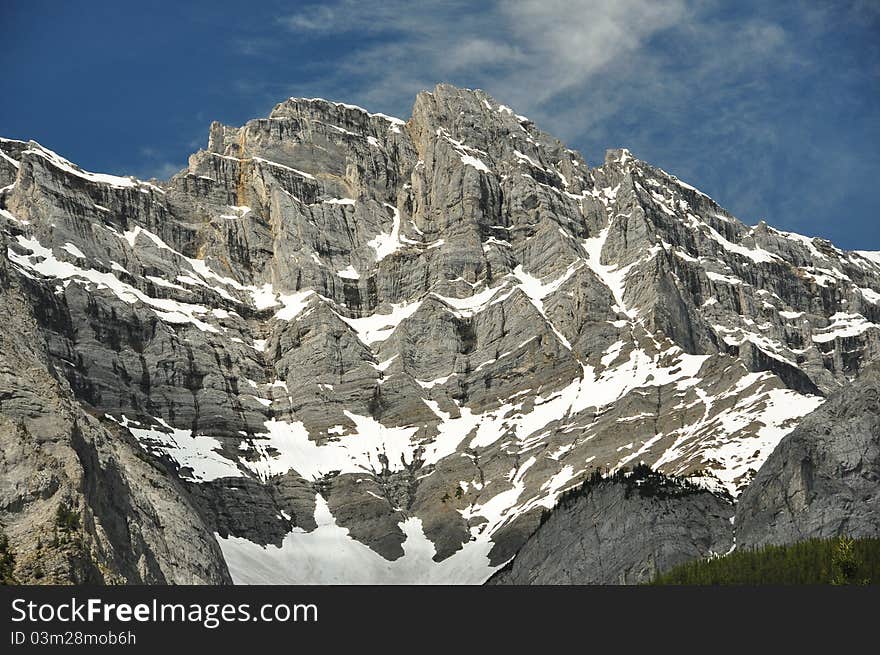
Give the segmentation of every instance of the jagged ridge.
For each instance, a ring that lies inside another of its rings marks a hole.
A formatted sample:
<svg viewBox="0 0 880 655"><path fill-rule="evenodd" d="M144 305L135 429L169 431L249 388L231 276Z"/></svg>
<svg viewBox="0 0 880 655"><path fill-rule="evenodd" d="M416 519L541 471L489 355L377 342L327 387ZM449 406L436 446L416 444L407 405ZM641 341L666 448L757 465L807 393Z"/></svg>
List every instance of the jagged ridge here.
<svg viewBox="0 0 880 655"><path fill-rule="evenodd" d="M612 470L639 462L737 494L786 432L876 354L880 295L880 255L840 251L826 242L741 223L700 192L623 150L609 150L601 167L589 168L583 158L485 94L442 85L419 95L408 122L318 99L291 99L239 129L212 124L208 148L191 156L188 168L163 183L87 173L35 143L0 140L0 201L9 265L34 302L53 366L69 383L77 401L114 429L124 428L182 479L223 547L234 579L253 582L286 570L290 581L321 581L330 569L342 580L429 580L480 581L509 559L560 493L601 467ZM351 556L351 569L315 550L322 539L337 540Z"/></svg>

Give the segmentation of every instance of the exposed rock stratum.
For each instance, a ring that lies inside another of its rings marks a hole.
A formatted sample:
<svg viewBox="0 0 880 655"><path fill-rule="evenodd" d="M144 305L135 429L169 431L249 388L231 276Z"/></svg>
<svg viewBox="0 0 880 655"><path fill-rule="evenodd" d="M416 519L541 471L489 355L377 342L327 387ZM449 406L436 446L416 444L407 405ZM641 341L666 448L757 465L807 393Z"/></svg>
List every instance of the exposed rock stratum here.
<svg viewBox="0 0 880 655"><path fill-rule="evenodd" d="M36 142L0 140L0 298L8 326L0 335L0 522L17 554L17 574L22 581L175 582L483 582L512 558L535 530L542 512L596 468L611 471L640 462L737 497L786 434L877 357L880 344L880 252L846 252L825 241L741 223L703 193L624 150L610 150L598 167L484 93L442 85L419 95L407 122L327 100L292 98L240 128L212 124L206 149L191 155L188 167L163 183L87 172ZM759 477L762 493L801 502ZM616 582L625 566L600 577ZM813 481L828 468L817 462Z"/></svg>

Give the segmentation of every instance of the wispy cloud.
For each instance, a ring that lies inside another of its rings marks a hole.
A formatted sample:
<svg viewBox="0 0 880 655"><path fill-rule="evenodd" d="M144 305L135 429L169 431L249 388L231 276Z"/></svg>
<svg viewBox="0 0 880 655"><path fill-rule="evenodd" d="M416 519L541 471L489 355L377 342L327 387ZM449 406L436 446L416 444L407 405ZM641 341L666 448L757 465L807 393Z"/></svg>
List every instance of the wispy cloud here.
<svg viewBox="0 0 880 655"><path fill-rule="evenodd" d="M278 18L278 23L294 31L301 31L325 33L330 32L338 32L345 29L345 23L343 19L346 13L340 13L339 7L324 5L314 5L306 7L302 12Z"/></svg>
<svg viewBox="0 0 880 655"><path fill-rule="evenodd" d="M388 0L380 3L342 0L299 6L295 12L277 18L272 37L279 44L304 41L334 55L323 63L320 54L309 61L308 72L294 83L242 80L240 88L268 103L288 95L317 95L349 100L380 111L407 116L415 94L441 81L483 89L597 160L606 147L629 146L641 156L695 182L750 221L780 211L790 223L829 210L828 197L819 197L819 182L797 193L806 210L800 213L772 186L788 175L804 187L824 161L843 155L832 139L798 144L799 160L788 158L784 150L815 128L799 116L799 90L810 82L817 91L822 85L828 56L841 48L820 52L816 44L829 34L829 24L880 25L880 10L868 0L834 3L804 1L771 8L756 1L734 7L719 0L525 0L476 4L456 0L428 3ZM842 59L838 74L877 87L879 57L874 53L866 67Z"/></svg>
<svg viewBox="0 0 880 655"><path fill-rule="evenodd" d="M163 149L153 146L144 146L139 151L140 159L140 163L133 174L140 179L148 179L155 178L159 180L166 180L184 168L186 166L181 162L176 162L167 157L167 153Z"/></svg>
<svg viewBox="0 0 880 655"><path fill-rule="evenodd" d="M150 176L160 180L164 180L169 178L185 167L180 164L169 161L163 161L157 163L151 170Z"/></svg>
<svg viewBox="0 0 880 655"><path fill-rule="evenodd" d="M376 5L345 0L334 5L307 5L278 21L297 38L320 39L383 34L389 38L354 40L359 44L344 58L335 60L315 86L343 91L367 101L398 106L409 103L416 92L441 80L482 88L542 121L566 138L578 138L604 117L619 113L633 103L660 106L688 94L695 77L705 81L709 76L743 74L770 61L779 66L786 35L780 26L758 20L732 25L708 19L707 3L690 0L526 0L485 5L482 11L475 11L469 3L450 2L412 8L411 3L394 0ZM686 78L678 79L669 73L671 68L688 69Z"/></svg>

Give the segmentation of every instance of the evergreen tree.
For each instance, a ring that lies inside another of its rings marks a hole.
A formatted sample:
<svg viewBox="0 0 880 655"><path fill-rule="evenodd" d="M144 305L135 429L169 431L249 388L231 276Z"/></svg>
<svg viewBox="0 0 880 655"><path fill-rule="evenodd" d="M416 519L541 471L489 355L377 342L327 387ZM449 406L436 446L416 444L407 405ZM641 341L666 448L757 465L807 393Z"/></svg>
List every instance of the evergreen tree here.
<svg viewBox="0 0 880 655"><path fill-rule="evenodd" d="M832 558L832 584L837 585L849 585L858 583L858 577L859 563L854 552L854 539L842 535L837 541Z"/></svg>
<svg viewBox="0 0 880 655"><path fill-rule="evenodd" d="M880 583L880 539L874 538L855 539L843 537L824 540L814 539L784 546L769 545L755 550L738 550L724 556L690 562L680 565L657 577L652 584L696 585L769 584L863 584Z"/></svg>
<svg viewBox="0 0 880 655"><path fill-rule="evenodd" d="M78 530L80 518L79 513L73 510L66 501L58 505L56 512L56 526L66 532L72 532Z"/></svg>
<svg viewBox="0 0 880 655"><path fill-rule="evenodd" d="M0 585L4 585L15 584L14 571L14 555L9 546L8 538L4 533L0 533Z"/></svg>

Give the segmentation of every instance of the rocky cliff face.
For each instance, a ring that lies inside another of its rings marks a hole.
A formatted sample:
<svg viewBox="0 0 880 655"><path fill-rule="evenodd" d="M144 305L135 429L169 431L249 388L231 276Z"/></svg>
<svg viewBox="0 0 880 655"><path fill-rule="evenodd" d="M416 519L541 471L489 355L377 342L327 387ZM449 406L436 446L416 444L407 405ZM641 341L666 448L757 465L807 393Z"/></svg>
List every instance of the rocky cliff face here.
<svg viewBox="0 0 880 655"><path fill-rule="evenodd" d="M656 476L652 475L648 480L628 478L604 481L561 503L526 542L510 564L491 578L489 584L524 585L563 584L638 584L648 582L659 573L685 562L729 552L733 545L733 506L730 500L706 490L686 487L671 479L662 479L647 488L644 484Z"/></svg>
<svg viewBox="0 0 880 655"><path fill-rule="evenodd" d="M880 535L880 366L876 365L867 368L855 384L830 399L821 408L804 419L793 432L784 438L743 494L737 508L737 543L746 548L774 544L786 544L812 538L827 538L843 534L855 537L875 537Z"/></svg>
<svg viewBox="0 0 880 655"><path fill-rule="evenodd" d="M31 443L51 433L84 462L72 425L116 453L120 474L168 486L169 522L144 549L174 552L174 533L203 544L182 567L193 577L230 574L236 582L409 581L481 582L515 554L557 496L599 467L610 470L639 461L738 494L787 431L876 356L880 337L880 254L840 251L827 242L740 223L702 193L623 150L611 150L598 168L484 93L442 85L418 96L408 122L321 99L290 99L240 128L212 124L207 148L191 156L188 168L164 183L85 172L37 143L0 140L0 215L4 241L4 302L27 329L28 367L3 361L11 396L0 396L5 439ZM0 519L15 541L41 506L29 482L4 491ZM13 431L32 414L55 417L55 397L72 415L45 428ZM88 484L73 471L69 496L85 512ZM148 508L155 499L133 493L132 507ZM25 405L15 399L18 387L34 389ZM105 474L94 475L96 493L107 493ZM15 471L37 471L39 464L15 462ZM47 513L60 498L43 491ZM203 537L215 534L224 558ZM144 526L132 518L128 534Z"/></svg>
<svg viewBox="0 0 880 655"><path fill-rule="evenodd" d="M60 375L47 351L41 327L34 314L40 290L31 279L14 274L5 258L0 263L0 310L5 318L5 329L0 332L0 501L3 511L2 527L16 556L16 581L23 583L54 583L219 584L231 581L217 544L180 482L159 462L146 455L128 432L97 417L92 410L79 404L68 381Z"/></svg>
<svg viewBox="0 0 880 655"><path fill-rule="evenodd" d="M808 416L780 442L742 494L734 507L729 498L654 474L620 472L601 481L589 480L580 488L567 491L531 537L525 542L513 561L490 578L489 584L525 585L536 584L642 584L681 563L722 554L735 548L752 549L771 544L789 544L815 538L829 539L837 536L872 537L880 536L880 364L867 366L857 381L844 387Z"/></svg>

